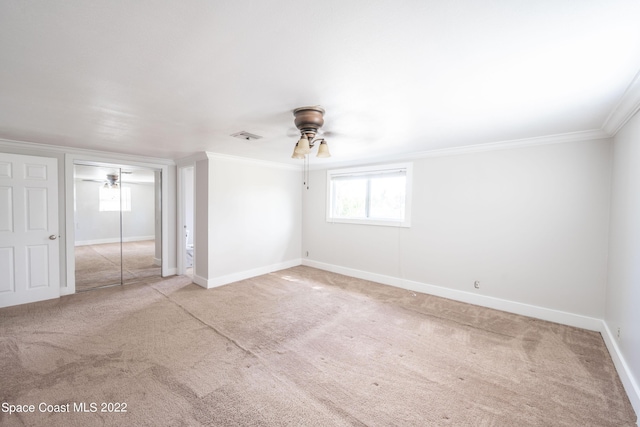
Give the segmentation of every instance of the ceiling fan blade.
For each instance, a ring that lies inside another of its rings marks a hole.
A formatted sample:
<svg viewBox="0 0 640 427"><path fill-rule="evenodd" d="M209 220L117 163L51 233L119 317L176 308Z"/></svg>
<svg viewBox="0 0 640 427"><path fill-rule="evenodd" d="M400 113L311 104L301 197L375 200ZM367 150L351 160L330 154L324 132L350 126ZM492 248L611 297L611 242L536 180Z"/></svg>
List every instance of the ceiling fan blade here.
<svg viewBox="0 0 640 427"><path fill-rule="evenodd" d="M287 130L286 136L290 138L299 138L300 136L300 132L297 128L293 127Z"/></svg>

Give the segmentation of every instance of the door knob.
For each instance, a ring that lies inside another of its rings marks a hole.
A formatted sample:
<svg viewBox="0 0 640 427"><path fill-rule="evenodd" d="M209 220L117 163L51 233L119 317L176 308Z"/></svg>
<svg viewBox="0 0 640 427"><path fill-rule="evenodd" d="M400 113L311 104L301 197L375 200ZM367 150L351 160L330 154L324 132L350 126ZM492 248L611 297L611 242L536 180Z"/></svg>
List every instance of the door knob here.
<svg viewBox="0 0 640 427"><path fill-rule="evenodd" d="M49 238L51 240L55 240L57 239L57 235L50 235Z"/></svg>

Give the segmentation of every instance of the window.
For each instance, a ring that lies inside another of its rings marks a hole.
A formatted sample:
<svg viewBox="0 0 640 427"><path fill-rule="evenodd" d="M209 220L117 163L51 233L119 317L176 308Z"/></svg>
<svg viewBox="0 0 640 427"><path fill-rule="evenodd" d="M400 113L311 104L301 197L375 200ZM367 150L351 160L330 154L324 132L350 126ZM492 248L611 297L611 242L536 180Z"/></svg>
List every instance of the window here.
<svg viewBox="0 0 640 427"><path fill-rule="evenodd" d="M364 167L327 171L328 185L327 221L364 224L410 227L411 176L412 172L410 163Z"/></svg>
<svg viewBox="0 0 640 427"><path fill-rule="evenodd" d="M131 191L130 187L105 187L100 187L99 200L99 211L116 211L131 212Z"/></svg>

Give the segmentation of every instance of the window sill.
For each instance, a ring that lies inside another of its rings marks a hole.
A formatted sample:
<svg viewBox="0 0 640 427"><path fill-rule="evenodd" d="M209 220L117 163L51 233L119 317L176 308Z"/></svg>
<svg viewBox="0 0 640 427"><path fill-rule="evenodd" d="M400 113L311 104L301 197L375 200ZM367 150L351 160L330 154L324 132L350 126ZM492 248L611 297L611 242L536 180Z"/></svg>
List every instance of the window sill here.
<svg viewBox="0 0 640 427"><path fill-rule="evenodd" d="M408 228L411 226L410 221L392 221L378 220L356 219L334 218L327 218L326 221L330 223L354 224L359 225L382 226Z"/></svg>

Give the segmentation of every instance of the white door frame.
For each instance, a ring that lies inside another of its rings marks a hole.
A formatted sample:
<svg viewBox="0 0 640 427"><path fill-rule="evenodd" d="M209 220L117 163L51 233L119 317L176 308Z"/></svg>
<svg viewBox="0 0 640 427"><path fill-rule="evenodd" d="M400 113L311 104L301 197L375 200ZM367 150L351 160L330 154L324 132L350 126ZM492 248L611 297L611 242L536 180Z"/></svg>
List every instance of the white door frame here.
<svg viewBox="0 0 640 427"><path fill-rule="evenodd" d="M60 296L60 257L58 205L59 199L58 168L58 159L54 157L18 154L2 152L4 167L0 168L0 175L6 183L5 200L4 230L6 234L5 258L8 262L2 267L9 286L4 292L0 307L10 306L56 298ZM32 265L31 261L35 262L39 265Z"/></svg>
<svg viewBox="0 0 640 427"><path fill-rule="evenodd" d="M169 166L164 164L145 163L121 158L82 154L65 154L65 179L66 231L66 261L67 279L66 286L61 286L61 295L75 294L75 222L74 199L74 164L79 163L98 166L118 166L123 165L158 170L162 171L161 201L162 213L161 225L162 245L162 265L161 272L162 278L171 275L169 255L169 187L168 183L169 173Z"/></svg>

